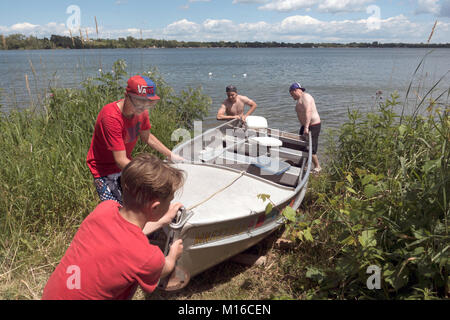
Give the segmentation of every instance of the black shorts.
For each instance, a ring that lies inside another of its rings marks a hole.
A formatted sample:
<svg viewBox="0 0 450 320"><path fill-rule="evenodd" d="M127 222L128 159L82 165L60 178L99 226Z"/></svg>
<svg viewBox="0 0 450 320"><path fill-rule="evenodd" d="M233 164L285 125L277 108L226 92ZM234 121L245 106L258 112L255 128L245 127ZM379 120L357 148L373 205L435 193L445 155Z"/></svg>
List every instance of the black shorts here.
<svg viewBox="0 0 450 320"><path fill-rule="evenodd" d="M321 129L321 123L319 123L310 126L309 129L311 133L312 139L312 154L315 155L317 154L318 148L319 137ZM303 135L304 131L304 126L302 126L299 132L299 135Z"/></svg>

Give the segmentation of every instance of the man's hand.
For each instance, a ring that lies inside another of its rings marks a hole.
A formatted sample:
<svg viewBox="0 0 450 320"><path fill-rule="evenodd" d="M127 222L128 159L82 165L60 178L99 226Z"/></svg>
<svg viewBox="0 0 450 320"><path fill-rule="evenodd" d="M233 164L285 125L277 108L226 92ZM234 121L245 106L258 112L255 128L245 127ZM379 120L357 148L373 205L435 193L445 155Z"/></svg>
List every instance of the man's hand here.
<svg viewBox="0 0 450 320"><path fill-rule="evenodd" d="M172 153L171 154L171 155L169 159L170 160L174 163L179 163L188 162L187 160L180 156L176 154Z"/></svg>
<svg viewBox="0 0 450 320"><path fill-rule="evenodd" d="M304 131L304 135L308 136L309 134L309 128L307 127L305 127Z"/></svg>

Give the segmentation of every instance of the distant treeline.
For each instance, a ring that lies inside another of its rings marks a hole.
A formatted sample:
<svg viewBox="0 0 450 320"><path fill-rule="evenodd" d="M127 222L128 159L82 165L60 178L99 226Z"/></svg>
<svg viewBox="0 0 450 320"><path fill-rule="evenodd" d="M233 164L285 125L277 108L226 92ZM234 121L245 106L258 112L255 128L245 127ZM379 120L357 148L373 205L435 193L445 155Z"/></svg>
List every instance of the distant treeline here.
<svg viewBox="0 0 450 320"><path fill-rule="evenodd" d="M431 44L421 43L417 44L405 43L380 43L376 41L369 43L358 43L354 42L345 44L341 43L297 43L275 42L228 42L224 41L208 42L201 42L169 40L143 39L138 39L130 36L126 38L112 39L91 39L80 36L73 37L53 35L49 38L40 39L33 36L27 36L20 34L14 34L7 36L1 35L0 49L5 50L15 50L22 49L26 50L43 49L106 49L129 48L279 48L315 48L319 47L348 48L348 47L355 48L450 48L450 43L440 44Z"/></svg>

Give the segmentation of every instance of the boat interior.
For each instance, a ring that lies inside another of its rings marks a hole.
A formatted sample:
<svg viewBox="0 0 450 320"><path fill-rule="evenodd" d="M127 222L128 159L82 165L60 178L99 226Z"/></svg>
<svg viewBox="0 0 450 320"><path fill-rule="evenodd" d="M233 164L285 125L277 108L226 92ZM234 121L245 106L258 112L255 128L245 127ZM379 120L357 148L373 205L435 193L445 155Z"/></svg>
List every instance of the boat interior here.
<svg viewBox="0 0 450 320"><path fill-rule="evenodd" d="M174 152L195 163L204 163L233 169L250 174L286 187L296 188L303 175L308 158L308 143L300 135L269 128L265 118L256 116L249 116L246 122L237 119L223 124L216 128L209 130L177 148Z"/></svg>

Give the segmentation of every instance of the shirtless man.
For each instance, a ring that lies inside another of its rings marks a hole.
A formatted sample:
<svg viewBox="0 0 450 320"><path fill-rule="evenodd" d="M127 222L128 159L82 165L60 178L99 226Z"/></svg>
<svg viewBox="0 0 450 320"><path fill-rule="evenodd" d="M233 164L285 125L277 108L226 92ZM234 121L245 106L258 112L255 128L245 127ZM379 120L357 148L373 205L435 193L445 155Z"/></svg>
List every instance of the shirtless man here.
<svg viewBox="0 0 450 320"><path fill-rule="evenodd" d="M321 128L321 120L317 110L316 105L314 99L310 94L306 93L304 88L298 83L293 83L289 90L291 95L293 99L297 101L295 109L297 113L300 122L302 126L300 130L300 135L308 135L311 130L312 142L312 160L315 167L312 173L319 173L321 169L317 155L318 145L318 141Z"/></svg>
<svg viewBox="0 0 450 320"><path fill-rule="evenodd" d="M245 96L238 95L236 87L231 85L226 88L226 93L228 98L223 102L218 112L217 116L217 120L224 120L241 119L245 121L247 117L253 113L257 107L257 104L252 100ZM244 116L244 109L245 105L249 105L250 109Z"/></svg>

